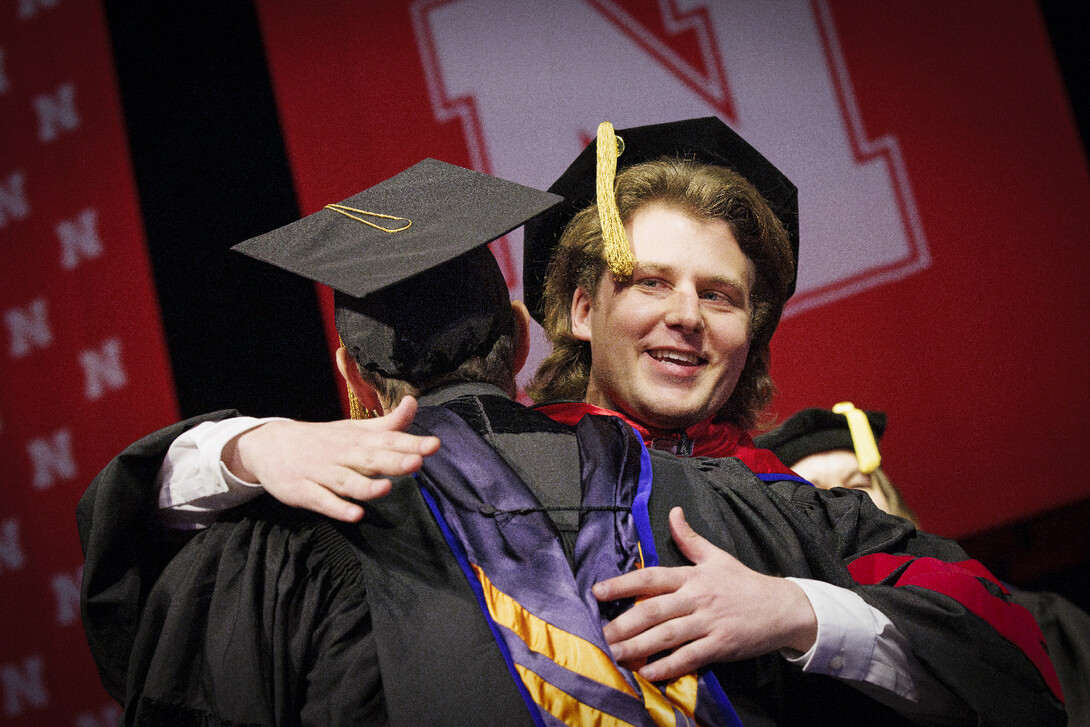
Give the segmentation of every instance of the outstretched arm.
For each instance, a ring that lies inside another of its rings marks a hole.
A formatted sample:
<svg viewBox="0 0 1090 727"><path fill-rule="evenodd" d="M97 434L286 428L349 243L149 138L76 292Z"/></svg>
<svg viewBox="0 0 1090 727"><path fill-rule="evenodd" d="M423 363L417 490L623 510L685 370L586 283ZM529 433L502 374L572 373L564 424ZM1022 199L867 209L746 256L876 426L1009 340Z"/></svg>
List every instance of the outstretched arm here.
<svg viewBox="0 0 1090 727"><path fill-rule="evenodd" d="M197 527L213 521L219 512L247 501L264 491L286 504L311 510L342 521L358 521L363 515L363 508L352 500L366 501L389 493L390 477L414 473L422 464L423 458L437 451L440 441L433 436L421 437L404 432L416 414L417 404L413 397L406 397L390 414L373 419L313 423L288 420L252 420L254 426L237 434L231 419L188 432L172 444L159 474L159 509L164 521L175 527Z"/></svg>
<svg viewBox="0 0 1090 727"><path fill-rule="evenodd" d="M390 492L391 483L388 477L410 474L422 467L423 458L438 451L439 439L433 436L422 437L405 433L417 410L416 399L406 396L390 414L373 419L312 423L287 420L274 421L245 433L229 442L222 452L222 460L233 475L247 482L260 484L266 492L287 505L311 510L335 519L352 522L362 518L364 509L349 499L364 501L384 496Z"/></svg>

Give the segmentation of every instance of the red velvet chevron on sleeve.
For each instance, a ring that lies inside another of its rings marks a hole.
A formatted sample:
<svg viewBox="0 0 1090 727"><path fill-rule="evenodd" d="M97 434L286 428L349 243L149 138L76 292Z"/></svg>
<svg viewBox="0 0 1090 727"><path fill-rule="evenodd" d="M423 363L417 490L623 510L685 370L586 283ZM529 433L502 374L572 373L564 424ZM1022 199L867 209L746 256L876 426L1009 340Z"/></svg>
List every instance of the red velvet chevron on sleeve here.
<svg viewBox="0 0 1090 727"><path fill-rule="evenodd" d="M1010 592L976 559L950 563L934 558L878 553L857 558L849 564L849 570L854 580L862 585L916 586L948 596L988 623L1001 635L1019 648L1034 665L1054 695L1062 701L1063 697L1058 678L1044 646L1044 635L1028 610L1003 598Z"/></svg>

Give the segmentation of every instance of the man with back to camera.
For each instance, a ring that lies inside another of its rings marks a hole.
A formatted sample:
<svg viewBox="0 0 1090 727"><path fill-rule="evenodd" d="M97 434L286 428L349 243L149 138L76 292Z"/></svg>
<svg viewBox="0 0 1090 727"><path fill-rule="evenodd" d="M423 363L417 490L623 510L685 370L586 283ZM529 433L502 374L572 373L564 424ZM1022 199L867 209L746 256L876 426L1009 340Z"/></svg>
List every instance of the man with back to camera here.
<svg viewBox="0 0 1090 727"><path fill-rule="evenodd" d="M642 225L638 228L633 223L633 244L636 249L638 261L642 261L646 258L657 264L656 273L651 279L644 279L638 265L637 268L638 277L634 277L630 288L623 288L619 291L618 296L634 291L653 300L661 300L662 285L672 296L681 294L675 292L678 287L686 287L685 293L694 292L700 302L698 306L705 306L713 308L712 313L702 313L699 317L714 314L729 322L737 322L738 317L737 310L746 310L747 306L751 306L756 310L760 310L762 306L767 306L767 302L762 300L749 301L750 283L745 268L745 264L740 261L741 265L732 269L734 276L726 276L718 274L710 275L705 275L698 269L689 269L683 270L682 282L683 286L676 285L674 279L668 277L664 278L663 273L671 272L669 264L658 264L663 261L654 261L654 256L646 253L647 248L643 244ZM755 344L751 349L757 349L757 357L752 352L747 357L744 350L746 342L745 324L741 328L741 336L729 337L716 337L710 347L685 351L684 346L692 345L683 341L681 345L673 341L666 343L660 341L656 342L656 346L650 349L653 353L647 356L655 358L656 362L673 368L697 367L703 371L706 363L708 368L717 370L717 376L712 382L718 386L712 390L717 397L729 397L732 392L731 387L719 385L723 377L737 376L740 369L744 371L749 367L748 361L760 358L761 345L756 345L760 341L758 334L754 335ZM702 428L715 434L714 438L705 437L701 439L719 443L715 446L720 446L724 441L728 441L733 434L733 430L728 426L721 426L721 422L714 421L714 408L710 417L705 414L704 421L694 421L685 433L691 441L695 441L698 454L703 442L694 435L702 433L693 428ZM693 334L690 329L699 328L702 322L692 323L693 318L691 310L688 314L683 314L679 319L668 322L667 327L681 328L687 331L686 336ZM589 316L583 315L588 312L596 313L591 304L587 303L584 310L575 310L573 318L576 322L576 326L581 326ZM771 327L766 324L764 333L760 334L770 336L779 312L773 300L772 320ZM595 381L600 391L610 391L608 377L602 376ZM593 346L593 328L594 322L590 321L589 325L577 332L577 335L585 335L590 338ZM719 352L730 350L736 353L742 351L742 357L747 363L739 364L736 355L733 359ZM616 404L619 409L625 400L616 401L608 399L601 399L601 403ZM724 328L729 332L738 333L740 327L736 325L728 325ZM760 287L760 281L751 287L754 293L753 298L757 299L756 293ZM627 646L615 641L614 647L621 651ZM633 655L625 654L626 658L639 659L641 655L637 652ZM655 664L645 667L649 674L654 674ZM602 276L603 285L613 283L619 287L612 278L608 281ZM683 524L679 519L676 532L682 532ZM643 574L660 573L655 569L647 569ZM722 267L729 268L732 261L727 259ZM680 423L683 419L676 419L666 425ZM735 441L745 433L739 429ZM666 660L659 660L657 664L660 669ZM753 254L748 251L742 258L749 260L748 256ZM675 440L684 442L684 437L676 436ZM765 339L763 345L767 355L767 339ZM583 297L594 300L594 294ZM606 310L607 306L602 305L598 310ZM722 227L711 232L722 232ZM709 225L696 225L698 229ZM637 613L637 609L633 609L630 614ZM675 217L686 217L686 215L675 215ZM261 432L265 427L253 431ZM711 660L719 657L713 654ZM673 211L668 208L663 211L669 212ZM782 309L782 299L778 305ZM759 314L755 314L755 322L758 318ZM690 319L685 319L685 315L690 315ZM697 229L698 234L705 230ZM641 222L634 217L635 223ZM624 197L619 191L618 197ZM767 362L765 362L765 371L767 371ZM665 216L670 222L670 215ZM788 482L788 487L795 487ZM244 449L240 444L239 450ZM710 282L714 285L706 286ZM679 300L676 296L672 300ZM611 627L607 627L608 634ZM650 432L655 435L659 432ZM795 493L794 497L801 496ZM616 594L603 594L607 596ZM623 186L619 184L619 190ZM680 220L683 224L686 220ZM709 658L706 654L703 658ZM668 311L669 315L674 314ZM687 220L692 222L696 220Z"/></svg>

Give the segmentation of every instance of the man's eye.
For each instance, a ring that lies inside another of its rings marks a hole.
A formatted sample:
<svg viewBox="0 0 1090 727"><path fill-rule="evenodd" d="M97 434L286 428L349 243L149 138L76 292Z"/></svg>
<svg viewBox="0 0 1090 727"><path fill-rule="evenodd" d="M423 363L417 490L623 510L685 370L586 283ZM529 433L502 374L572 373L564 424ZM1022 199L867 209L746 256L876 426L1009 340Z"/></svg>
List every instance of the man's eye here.
<svg viewBox="0 0 1090 727"><path fill-rule="evenodd" d="M706 301L714 304L725 305L735 305L733 298L725 293L718 291L706 291L701 294L701 298Z"/></svg>
<svg viewBox="0 0 1090 727"><path fill-rule="evenodd" d="M639 279L635 284L640 287L651 289L661 288L664 284L661 280L651 278Z"/></svg>

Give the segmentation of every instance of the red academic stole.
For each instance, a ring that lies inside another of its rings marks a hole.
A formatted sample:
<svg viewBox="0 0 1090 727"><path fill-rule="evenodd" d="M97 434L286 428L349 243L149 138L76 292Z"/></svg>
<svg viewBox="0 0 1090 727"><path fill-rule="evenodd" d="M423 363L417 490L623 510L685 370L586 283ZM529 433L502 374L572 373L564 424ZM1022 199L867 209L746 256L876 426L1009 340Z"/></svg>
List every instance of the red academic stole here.
<svg viewBox="0 0 1090 727"><path fill-rule="evenodd" d="M792 479L798 479L797 475L784 465L768 450L756 447L750 435L742 429L732 424L707 419L688 428L684 432L653 430L617 412L581 402L556 402L539 405L535 409L558 422L574 426L587 414L609 415L624 420L638 432L647 447L666 451L683 456L712 457L734 457L738 459L757 475L768 474L788 475Z"/></svg>

